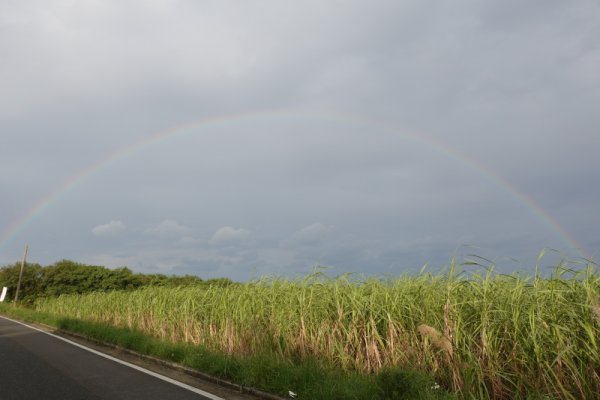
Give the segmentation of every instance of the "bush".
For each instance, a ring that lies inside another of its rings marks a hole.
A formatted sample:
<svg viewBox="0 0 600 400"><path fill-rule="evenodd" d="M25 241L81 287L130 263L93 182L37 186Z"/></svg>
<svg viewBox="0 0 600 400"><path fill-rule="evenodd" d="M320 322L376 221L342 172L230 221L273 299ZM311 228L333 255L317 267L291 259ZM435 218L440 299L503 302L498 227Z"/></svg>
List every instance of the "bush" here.
<svg viewBox="0 0 600 400"><path fill-rule="evenodd" d="M194 275L176 276L168 276L161 274L149 274L133 273L129 268L123 267L115 269L110 269L100 266L87 265L68 260L61 260L51 265L43 267L38 264L26 263L24 267L19 299L22 304L32 305L37 298L44 297L55 297L66 294L82 294L92 292L103 292L117 290L129 290L147 286L179 287L184 286L212 286L225 287L235 283L226 278L212 279L205 281ZM7 301L14 299L20 271L21 263L17 263L0 268L0 288L4 286L8 287Z"/></svg>
<svg viewBox="0 0 600 400"><path fill-rule="evenodd" d="M437 384L432 377L423 373L412 370L406 370L395 368L382 370L376 377L376 381L378 392L378 399L383 400L403 400L426 399L450 399L454 398Z"/></svg>

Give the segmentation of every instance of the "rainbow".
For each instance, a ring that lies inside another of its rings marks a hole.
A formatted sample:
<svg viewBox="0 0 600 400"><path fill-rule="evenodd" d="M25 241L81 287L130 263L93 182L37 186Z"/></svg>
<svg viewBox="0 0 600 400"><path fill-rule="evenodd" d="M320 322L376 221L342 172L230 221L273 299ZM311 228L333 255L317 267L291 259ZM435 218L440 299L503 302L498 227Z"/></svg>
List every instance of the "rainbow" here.
<svg viewBox="0 0 600 400"><path fill-rule="evenodd" d="M278 116L304 118L336 122L342 122L379 128L392 133L398 134L434 149L476 171L485 178L491 180L496 183L509 193L518 201L529 209L554 232L558 235L583 258L590 259L586 250L567 229L562 226L559 221L543 208L529 196L520 190L507 179L472 157L426 134L408 131L378 120L352 114L309 112L296 111L287 109L271 109L242 113L221 115L209 117L179 125L154 133L145 138L118 149L93 162L74 174L40 198L20 215L0 233L0 249L16 237L28 225L75 186L88 179L96 173L116 161L129 157L151 145L168 139L177 135L183 135L201 127L206 128L234 121L242 121L253 118Z"/></svg>

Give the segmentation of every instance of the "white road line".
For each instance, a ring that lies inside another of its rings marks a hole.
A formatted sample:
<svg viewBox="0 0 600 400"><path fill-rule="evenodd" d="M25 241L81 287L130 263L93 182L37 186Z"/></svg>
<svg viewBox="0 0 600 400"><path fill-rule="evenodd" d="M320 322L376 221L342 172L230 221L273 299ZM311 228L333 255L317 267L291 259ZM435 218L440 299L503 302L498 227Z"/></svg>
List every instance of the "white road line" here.
<svg viewBox="0 0 600 400"><path fill-rule="evenodd" d="M97 355L108 359L144 373L172 384L188 390L206 397L212 400L226 400L222 398L210 393L159 374L141 367L92 349L62 337L42 330L28 325L24 323L2 316L0 316L2 318L24 326L63 341L80 348Z"/></svg>

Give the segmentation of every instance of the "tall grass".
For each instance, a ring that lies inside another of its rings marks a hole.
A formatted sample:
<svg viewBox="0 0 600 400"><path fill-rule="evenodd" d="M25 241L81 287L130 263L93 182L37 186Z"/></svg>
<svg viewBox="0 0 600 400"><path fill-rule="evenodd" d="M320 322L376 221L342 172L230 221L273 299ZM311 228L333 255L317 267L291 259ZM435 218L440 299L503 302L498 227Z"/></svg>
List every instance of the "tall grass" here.
<svg viewBox="0 0 600 400"><path fill-rule="evenodd" d="M480 274L465 274L453 266L444 274L404 275L398 278L357 280L347 276L330 278L317 273L300 280L272 279L226 287L146 288L131 292L97 293L40 300L35 304L38 310L67 317L132 328L163 339L201 344L224 353L242 355L271 352L289 360L316 359L331 367L368 374L399 366L420 370L434 375L437 382L459 393L463 398L492 399L530 398L534 395L564 399L592 399L600 392L600 278L591 263L585 269L575 272L562 263L551 277L494 274L491 270Z"/></svg>

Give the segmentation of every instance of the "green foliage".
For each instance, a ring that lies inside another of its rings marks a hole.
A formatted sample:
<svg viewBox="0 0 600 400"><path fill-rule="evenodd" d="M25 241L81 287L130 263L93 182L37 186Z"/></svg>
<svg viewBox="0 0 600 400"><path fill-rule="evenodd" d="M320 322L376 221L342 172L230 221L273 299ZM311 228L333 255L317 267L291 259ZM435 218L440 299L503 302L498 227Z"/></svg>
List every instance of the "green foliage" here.
<svg viewBox="0 0 600 400"><path fill-rule="evenodd" d="M314 360L327 368L366 377L382 374L377 382L383 399L401 398L425 390L423 396L440 396L439 392L422 389L436 385L409 371L414 369L434 377L436 382L465 398L492 399L593 398L600 390L600 280L593 264L578 272L562 264L551 277L494 274L491 270L478 275L451 268L447 274L404 275L396 278L355 280L347 276L330 278L318 274L295 280L273 279L225 286L145 287L139 290L64 296L39 300L36 304L38 310L66 317L137 330L163 340L201 345L213 351L242 357L266 352L294 365ZM261 376L271 374L269 364L263 364ZM335 398L346 389L338 387L329 398ZM284 381L285 373L277 373Z"/></svg>
<svg viewBox="0 0 600 400"><path fill-rule="evenodd" d="M114 269L110 269L100 266L87 265L68 260L61 260L51 265L43 267L38 264L25 263L19 298L20 302L27 305L32 305L36 298L55 297L62 295L121 290L130 290L148 286L171 287L192 287L206 286L225 287L235 284L230 279L224 278L205 280L193 275L177 276L168 276L161 274L134 274L130 269L125 267ZM7 301L13 301L17 285L21 263L17 263L0 268L0 288L4 286L8 287Z"/></svg>
<svg viewBox="0 0 600 400"><path fill-rule="evenodd" d="M24 278L24 295L29 301L39 293L47 294L34 302L36 309L63 319L112 328L138 332L147 339L126 333L121 339L126 345L151 347L148 337L167 343L197 349L190 353L173 348L160 356L176 360L198 359L197 348L241 360L255 359L255 366L249 370L237 361L228 364L221 376L234 376L241 382L254 382L279 393L286 385L306 398L342 399L361 398L399 399L404 398L447 398L435 382L464 399L563 399L596 398L600 388L600 277L593 262L579 271L562 262L550 277L494 274L491 268L480 273L465 271L452 264L448 272L436 275L425 273L415 276L403 275L395 278L358 280L348 276L332 278L317 274L300 279L268 279L242 284L224 280L202 281L198 278L132 274L128 269L110 270L63 261L48 268L28 264ZM343 374L325 386L302 385L302 380L325 380L316 370ZM0 284L17 281L19 264L0 269ZM48 286L62 288L60 297L49 295ZM372 388L371 396L358 394L368 387Z"/></svg>
<svg viewBox="0 0 600 400"><path fill-rule="evenodd" d="M413 370L405 370L397 368L389 368L380 372L376 378L378 400L410 400L417 399L430 400L439 399L450 399L455 398L441 388L439 384L429 375Z"/></svg>
<svg viewBox="0 0 600 400"><path fill-rule="evenodd" d="M28 321L45 323L65 331L74 332L93 339L131 349L138 352L178 363L226 380L249 387L257 388L287 397L288 391L292 390L298 394L298 399L322 400L372 400L375 389L374 380L369 377L326 368L313 360L291 363L270 352L261 352L247 356L231 355L209 349L204 346L185 343L176 343L151 337L139 331L75 319L64 318L22 307L13 307L0 303L0 313Z"/></svg>
<svg viewBox="0 0 600 400"><path fill-rule="evenodd" d="M120 268L112 270L99 266L92 266L81 264L67 260L63 260L43 269L41 275L41 296L57 296L63 294L77 294L98 291L133 289L141 286L142 282L127 268Z"/></svg>
<svg viewBox="0 0 600 400"><path fill-rule="evenodd" d="M135 277L141 284L141 286L158 286L173 287L196 286L214 286L225 287L234 284L234 282L228 278L220 278L205 280L203 280L197 276L191 275L175 276L177 275L168 276L161 274L136 274Z"/></svg>
<svg viewBox="0 0 600 400"><path fill-rule="evenodd" d="M27 263L24 267L19 295L19 300L26 304L32 304L34 300L41 291L41 280L43 268L38 264L31 264ZM12 301L14 298L19 279L19 275L22 263L18 262L12 265L6 266L0 269L0 288L4 287L8 288L7 296L5 301Z"/></svg>

